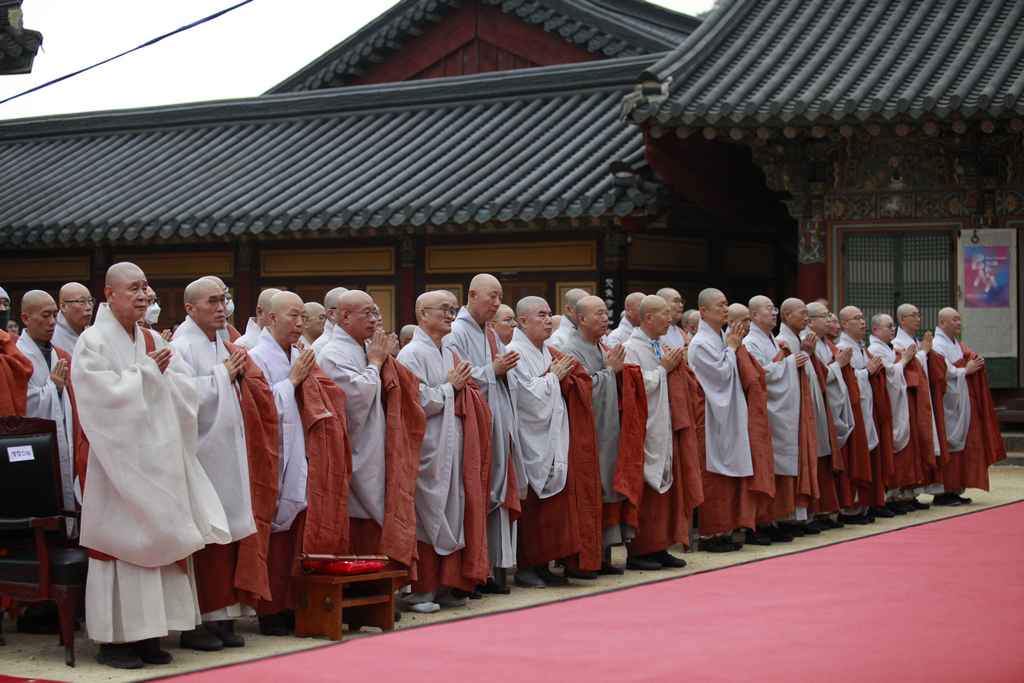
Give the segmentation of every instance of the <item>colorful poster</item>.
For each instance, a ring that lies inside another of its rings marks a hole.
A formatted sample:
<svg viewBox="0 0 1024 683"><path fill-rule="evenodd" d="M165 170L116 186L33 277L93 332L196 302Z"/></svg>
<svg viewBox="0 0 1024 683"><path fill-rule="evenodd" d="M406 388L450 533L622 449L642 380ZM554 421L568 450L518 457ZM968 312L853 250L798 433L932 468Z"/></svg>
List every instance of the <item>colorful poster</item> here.
<svg viewBox="0 0 1024 683"><path fill-rule="evenodd" d="M1009 246L966 246L964 263L965 271L964 281L965 285L965 305L969 308L1008 308L1010 304L1010 259Z"/></svg>

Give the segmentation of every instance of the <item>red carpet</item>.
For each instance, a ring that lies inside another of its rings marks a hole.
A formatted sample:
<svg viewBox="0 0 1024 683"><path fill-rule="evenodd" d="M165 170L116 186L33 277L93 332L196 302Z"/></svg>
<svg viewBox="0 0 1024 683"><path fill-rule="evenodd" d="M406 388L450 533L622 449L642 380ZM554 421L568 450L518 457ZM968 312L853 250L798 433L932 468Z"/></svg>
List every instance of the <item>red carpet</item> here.
<svg viewBox="0 0 1024 683"><path fill-rule="evenodd" d="M201 683L340 680L442 682L464 681L515 682L565 679L579 681L815 681L864 683L868 681L1021 683L1024 679L1024 536L1024 502L796 554L554 604L394 632L303 652L165 679Z"/></svg>

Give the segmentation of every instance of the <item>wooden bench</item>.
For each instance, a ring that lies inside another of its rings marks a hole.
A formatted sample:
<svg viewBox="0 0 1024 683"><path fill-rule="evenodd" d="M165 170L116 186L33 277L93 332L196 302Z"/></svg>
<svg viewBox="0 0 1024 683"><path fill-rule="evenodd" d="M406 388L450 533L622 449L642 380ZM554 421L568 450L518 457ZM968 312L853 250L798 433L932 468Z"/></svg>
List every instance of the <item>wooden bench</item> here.
<svg viewBox="0 0 1024 683"><path fill-rule="evenodd" d="M299 638L315 635L325 636L332 641L342 640L343 622L348 624L353 632L363 626L379 627L383 631L394 630L394 580L407 576L407 570L384 570L373 573L343 576L337 575L290 575L286 577L294 584L296 617L295 622L295 635ZM345 596L347 585L349 595Z"/></svg>

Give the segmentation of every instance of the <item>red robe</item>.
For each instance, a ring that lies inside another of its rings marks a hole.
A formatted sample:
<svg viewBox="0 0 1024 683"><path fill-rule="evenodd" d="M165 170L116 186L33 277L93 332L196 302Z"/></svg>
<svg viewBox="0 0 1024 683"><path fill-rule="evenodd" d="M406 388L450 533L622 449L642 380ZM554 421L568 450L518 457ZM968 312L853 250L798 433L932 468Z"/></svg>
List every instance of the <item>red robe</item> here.
<svg viewBox="0 0 1024 683"><path fill-rule="evenodd" d="M935 483L937 463L934 452L931 403L928 376L919 360L915 356L904 368L904 376L907 386L910 437L906 447L898 453L894 453L894 474L886 480L887 488L914 488ZM902 357L903 350L896 350L897 358Z"/></svg>
<svg viewBox="0 0 1024 683"><path fill-rule="evenodd" d="M522 515L518 522L519 566L534 566L561 558L565 567L573 571L588 571L600 569L602 561L602 495L596 429L592 400L593 381L581 364L574 361L571 372L559 383L568 411L570 437L567 480L561 492L542 500L529 487L526 499L521 501ZM550 347L552 358L556 361L565 355Z"/></svg>
<svg viewBox="0 0 1024 683"><path fill-rule="evenodd" d="M639 509L643 493L644 446L648 413L648 409L641 368L635 364L625 363L621 372L617 374L618 402L620 426L620 438L612 489L627 497L622 501L602 504L602 527L606 528L621 523L637 528Z"/></svg>
<svg viewBox="0 0 1024 683"><path fill-rule="evenodd" d="M854 501L857 497L857 507L869 504L863 501L870 489L872 482L872 465L871 452L868 446L867 432L860 407L860 392L854 367L848 364L842 368L842 373L855 414L854 428L842 450L845 469L838 475L836 483L841 508L849 508L855 505ZM826 342L834 356L838 348L830 342Z"/></svg>
<svg viewBox="0 0 1024 683"><path fill-rule="evenodd" d="M880 370L870 377L873 401L873 409L872 414L879 442L875 449L871 449L871 486L860 504L882 506L886 505L886 481L892 477L894 472L893 418L884 369ZM869 360L873 358L871 352L865 352Z"/></svg>
<svg viewBox="0 0 1024 683"><path fill-rule="evenodd" d="M639 526L635 537L627 546L629 556L642 555L667 549L676 543L682 543L686 549L690 547L690 533L694 510L704 502L700 449L698 442L698 417L695 396L699 389L696 378L682 361L667 377L670 413L672 421L673 483L666 493L660 493L645 483L639 513Z"/></svg>
<svg viewBox="0 0 1024 683"><path fill-rule="evenodd" d="M12 415L19 416L25 416L27 403L27 387L34 370L32 362L16 346L17 338L0 329L0 416Z"/></svg>
<svg viewBox="0 0 1024 683"><path fill-rule="evenodd" d="M706 464L706 442L703 419L705 398L703 390L699 390L700 420L698 437L703 478L704 501L700 508L698 519L700 534L706 536L730 532L740 528L755 528L758 512L764 509L775 495L774 459L767 416L767 393L764 370L742 344L736 351L737 365L747 404L748 416L748 430L753 470L752 477L730 477L708 471Z"/></svg>
<svg viewBox="0 0 1024 683"><path fill-rule="evenodd" d="M413 593L430 592L444 585L472 592L476 585L484 583L490 571L487 550L486 524L491 484L491 461L493 456L491 431L492 417L490 408L476 384L471 380L455 397L455 414L462 419L463 428L462 479L465 503L463 520L464 547L445 556L439 555L431 544L417 541L417 579L411 586ZM455 365L459 365L460 359L455 354Z"/></svg>
<svg viewBox="0 0 1024 683"><path fill-rule="evenodd" d="M825 462L816 457L816 496L813 495L807 511L812 514L829 514L839 511L841 507L837 483L846 468L846 447L840 448L827 392L827 380L828 370L815 354L810 353L810 361L813 371L808 380L811 391L820 391L823 398L828 429L831 455L827 456ZM817 439L816 435L811 452L817 457ZM835 354L835 348L830 342L826 342L831 353Z"/></svg>

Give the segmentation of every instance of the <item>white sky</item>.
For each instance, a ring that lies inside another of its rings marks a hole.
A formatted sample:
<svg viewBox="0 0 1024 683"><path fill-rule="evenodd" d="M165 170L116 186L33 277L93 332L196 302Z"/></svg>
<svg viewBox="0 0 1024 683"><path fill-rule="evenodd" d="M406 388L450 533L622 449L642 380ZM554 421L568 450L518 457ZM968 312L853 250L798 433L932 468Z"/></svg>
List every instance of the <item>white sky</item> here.
<svg viewBox="0 0 1024 683"><path fill-rule="evenodd" d="M129 108L259 95L301 68L395 4L393 0L257 0L226 15L63 82L0 105L0 120L86 111ZM44 33L43 50L36 57L31 75L0 76L0 100L113 56L170 31L236 4L239 0L178 0L173 3L137 0L23 0L24 26ZM711 9L715 0L653 0L655 4L692 15Z"/></svg>

